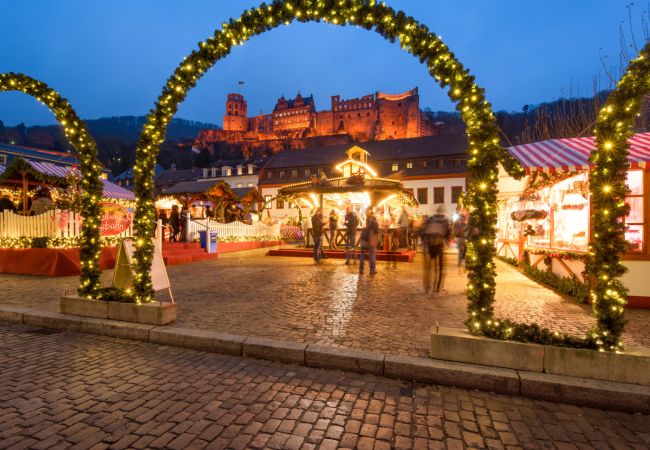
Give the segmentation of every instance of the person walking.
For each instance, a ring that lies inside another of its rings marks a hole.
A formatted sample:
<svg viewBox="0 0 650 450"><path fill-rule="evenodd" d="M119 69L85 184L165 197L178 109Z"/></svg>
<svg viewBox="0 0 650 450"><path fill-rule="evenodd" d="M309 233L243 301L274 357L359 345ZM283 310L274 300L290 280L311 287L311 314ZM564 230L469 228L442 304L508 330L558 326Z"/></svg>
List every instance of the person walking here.
<svg viewBox="0 0 650 450"><path fill-rule="evenodd" d="M358 218L356 214L353 210L352 206L347 206L344 224L346 228L345 262L346 266L350 264L350 258L353 254L355 249L356 243L356 235L358 224Z"/></svg>
<svg viewBox="0 0 650 450"><path fill-rule="evenodd" d="M362 232L361 241L361 250L359 271L360 275L364 273L364 259L365 249L368 253L370 272L373 276L376 272L376 253L379 231L379 224L373 210L370 206L367 211L366 216L366 225Z"/></svg>
<svg viewBox="0 0 650 450"><path fill-rule="evenodd" d="M445 242L449 239L451 232L448 219L445 215L445 210L444 206L439 206L435 214L427 219L423 224L420 231L423 247L424 264L423 281L425 294L431 292L435 284L436 292L440 292L442 286L443 276L443 266L444 248ZM437 280L432 276L435 271L437 264Z"/></svg>
<svg viewBox="0 0 650 450"><path fill-rule="evenodd" d="M462 212L454 224L453 228L454 240L455 240L458 252L458 264L459 270L465 258L466 250L466 242L468 229L467 216Z"/></svg>
<svg viewBox="0 0 650 450"><path fill-rule="evenodd" d="M172 208L169 219L169 224L171 228L170 233L170 242L177 242L179 231L180 233L180 216L179 212L178 205L172 205Z"/></svg>
<svg viewBox="0 0 650 450"><path fill-rule="evenodd" d="M409 234L408 236L410 219L406 207L402 207L402 209L398 220L399 234L399 247L403 249L409 248L408 247Z"/></svg>
<svg viewBox="0 0 650 450"><path fill-rule="evenodd" d="M312 229L312 234L314 242L313 257L316 264L320 264L323 256L322 247L323 223L322 212L320 208L316 208L315 212L311 219Z"/></svg>
<svg viewBox="0 0 650 450"><path fill-rule="evenodd" d="M334 250L338 249L336 243L336 237L338 225L338 221L339 219L338 215L333 208L330 212L328 223L329 223L329 237L330 249Z"/></svg>

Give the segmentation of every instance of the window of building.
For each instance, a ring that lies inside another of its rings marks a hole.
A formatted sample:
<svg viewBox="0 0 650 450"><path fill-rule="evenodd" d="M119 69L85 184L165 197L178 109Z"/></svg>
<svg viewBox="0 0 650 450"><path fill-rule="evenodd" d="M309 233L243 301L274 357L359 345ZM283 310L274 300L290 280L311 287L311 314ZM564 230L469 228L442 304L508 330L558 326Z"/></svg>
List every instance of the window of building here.
<svg viewBox="0 0 650 450"><path fill-rule="evenodd" d="M391 167L391 171L395 172L399 170L399 166L398 163L392 163Z"/></svg>
<svg viewBox="0 0 650 450"><path fill-rule="evenodd" d="M284 209L284 200L281 198L277 198L276 201L276 209Z"/></svg>
<svg viewBox="0 0 650 450"><path fill-rule="evenodd" d="M273 173L272 171L268 171L267 174L267 179L272 179L273 177Z"/></svg>
<svg viewBox="0 0 650 450"><path fill-rule="evenodd" d="M413 167L413 163L414 162L410 161L406 163L406 168L408 169L412 169Z"/></svg>
<svg viewBox="0 0 650 450"><path fill-rule="evenodd" d="M291 173L291 175L294 179L295 178L298 176L298 171L297 169L293 169Z"/></svg>
<svg viewBox="0 0 650 450"><path fill-rule="evenodd" d="M248 182L247 185L247 187L254 187L254 183L252 182Z"/></svg>
<svg viewBox="0 0 650 450"><path fill-rule="evenodd" d="M434 200L434 204L443 204L444 202L444 187L434 187L433 190Z"/></svg>
<svg viewBox="0 0 650 450"><path fill-rule="evenodd" d="M452 186L451 189L451 203L458 203L459 198L463 191L463 187L461 186Z"/></svg>
<svg viewBox="0 0 650 450"><path fill-rule="evenodd" d="M626 197L626 202L630 207L630 213L626 216L625 221L626 228L625 233L625 237L631 246L630 250L636 252L643 252L645 249L644 234L645 230L643 225L644 221L644 174L642 170L631 170L627 172L627 181L626 183L630 190L629 194Z"/></svg>
<svg viewBox="0 0 650 450"><path fill-rule="evenodd" d="M269 194L265 195L264 194L265 208L271 208L271 195L267 195Z"/></svg>
<svg viewBox="0 0 650 450"><path fill-rule="evenodd" d="M284 178L285 176L285 171L283 170L282 169L279 173L279 178Z"/></svg>
<svg viewBox="0 0 650 450"><path fill-rule="evenodd" d="M237 169L237 175L242 175L243 173L243 168L242 166L238 166Z"/></svg>
<svg viewBox="0 0 650 450"><path fill-rule="evenodd" d="M310 169L308 168L307 167L304 171L304 173L305 177L309 177L310 175Z"/></svg>
<svg viewBox="0 0 650 450"><path fill-rule="evenodd" d="M253 174L254 170L254 166L252 165L248 165L248 174Z"/></svg>
<svg viewBox="0 0 650 450"><path fill-rule="evenodd" d="M422 161L421 163L421 167L424 168L428 167L427 166L427 161Z"/></svg>
<svg viewBox="0 0 650 450"><path fill-rule="evenodd" d="M7 155L0 155L0 164L5 165L7 164Z"/></svg>
<svg viewBox="0 0 650 450"><path fill-rule="evenodd" d="M237 183L236 187L238 188L242 188L243 187L243 183Z"/></svg>
<svg viewBox="0 0 650 450"><path fill-rule="evenodd" d="M428 204L428 189L426 188L417 188L417 199L419 204Z"/></svg>

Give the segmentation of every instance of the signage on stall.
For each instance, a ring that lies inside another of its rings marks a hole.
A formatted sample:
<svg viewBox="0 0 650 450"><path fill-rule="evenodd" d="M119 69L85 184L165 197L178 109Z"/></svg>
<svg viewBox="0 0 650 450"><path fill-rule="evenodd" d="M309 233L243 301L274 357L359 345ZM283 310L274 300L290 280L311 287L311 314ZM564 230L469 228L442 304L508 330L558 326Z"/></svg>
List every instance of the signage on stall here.
<svg viewBox="0 0 650 450"><path fill-rule="evenodd" d="M119 204L108 202L101 202L100 204L102 211L100 226L100 236L109 236L118 235L129 229L131 225L131 215L128 210Z"/></svg>

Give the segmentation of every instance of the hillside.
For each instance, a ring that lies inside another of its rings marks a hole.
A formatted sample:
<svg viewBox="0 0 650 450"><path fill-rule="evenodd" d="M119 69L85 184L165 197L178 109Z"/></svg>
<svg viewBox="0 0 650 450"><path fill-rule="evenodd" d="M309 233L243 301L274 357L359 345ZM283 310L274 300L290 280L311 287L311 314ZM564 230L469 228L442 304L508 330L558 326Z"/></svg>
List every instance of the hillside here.
<svg viewBox="0 0 650 450"><path fill-rule="evenodd" d="M95 139L98 145L100 161L116 174L132 166L135 155L135 149L138 136L146 118L142 116L121 116L87 120L85 121L91 134ZM166 143L162 146L159 161L165 167L169 167L173 162L180 168L191 167L192 159L189 148L201 129L217 129L217 125L187 120L178 118L172 120L168 128ZM68 151L69 147L60 127L56 125L27 127L22 124L12 127L5 127L0 120L0 142L61 151Z"/></svg>

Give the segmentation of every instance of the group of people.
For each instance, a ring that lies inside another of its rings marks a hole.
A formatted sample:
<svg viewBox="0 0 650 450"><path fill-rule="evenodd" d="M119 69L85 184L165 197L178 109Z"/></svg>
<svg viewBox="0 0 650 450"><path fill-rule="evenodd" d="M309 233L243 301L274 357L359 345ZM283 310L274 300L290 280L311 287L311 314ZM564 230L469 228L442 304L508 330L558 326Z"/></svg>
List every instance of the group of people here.
<svg viewBox="0 0 650 450"><path fill-rule="evenodd" d="M458 266L460 271L466 252L466 241L470 233L467 214L462 212L452 224L445 214L445 208L441 205L433 216L426 218L418 228L417 233L422 245L424 259L423 280L425 293L440 292L443 284L444 250L453 236L458 250ZM366 210L366 223L360 234L359 274L363 274L365 270L365 258L369 263L369 270L371 275L376 273L376 253L380 235L380 224L372 207ZM400 248L407 248L413 223L407 212L403 210L393 227L388 229L391 234L389 249L393 255ZM349 265L356 248L356 237L359 220L352 207L348 205L344 221L345 233L345 264ZM322 210L317 207L311 219L314 244L313 255L314 261L319 265L326 257L323 250L323 236L325 232L325 225ZM339 219L336 210L331 210L328 221L330 248L337 249L336 239ZM393 266L397 265L394 259Z"/></svg>
<svg viewBox="0 0 650 450"><path fill-rule="evenodd" d="M165 211L161 211L158 218L161 220L163 227L163 233L168 230L170 242L176 242L184 240L183 238L182 227L184 227L186 221L181 219L187 216L187 210L184 209L180 211L178 205L173 204L169 217L168 217Z"/></svg>
<svg viewBox="0 0 650 450"><path fill-rule="evenodd" d="M28 207L30 215L39 215L51 210L55 209L55 205L48 188L44 187L36 190L34 194L34 198L27 197ZM11 198L5 194L0 199L0 212L7 210L13 212L21 211L23 208L22 203L17 209Z"/></svg>

